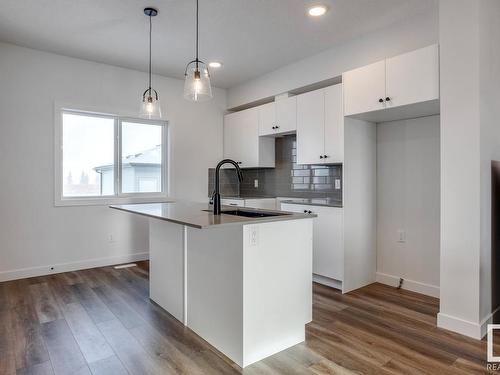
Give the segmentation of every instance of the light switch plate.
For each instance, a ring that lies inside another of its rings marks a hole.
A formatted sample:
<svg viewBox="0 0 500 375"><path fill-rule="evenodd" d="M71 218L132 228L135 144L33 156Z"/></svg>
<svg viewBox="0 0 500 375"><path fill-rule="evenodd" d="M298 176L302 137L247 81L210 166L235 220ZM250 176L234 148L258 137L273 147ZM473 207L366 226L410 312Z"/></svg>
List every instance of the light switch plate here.
<svg viewBox="0 0 500 375"><path fill-rule="evenodd" d="M341 189L341 183L340 179L335 179L335 189L337 190Z"/></svg>
<svg viewBox="0 0 500 375"><path fill-rule="evenodd" d="M249 241L251 246L257 246L259 241L259 234L258 227L256 226L252 226L250 227L249 236Z"/></svg>
<svg viewBox="0 0 500 375"><path fill-rule="evenodd" d="M254 179L254 187L257 188L258 188L259 184L259 183L258 179Z"/></svg>
<svg viewBox="0 0 500 375"><path fill-rule="evenodd" d="M399 231L398 229L398 238L397 242L401 243L405 243L406 241L406 234L405 230L400 229Z"/></svg>

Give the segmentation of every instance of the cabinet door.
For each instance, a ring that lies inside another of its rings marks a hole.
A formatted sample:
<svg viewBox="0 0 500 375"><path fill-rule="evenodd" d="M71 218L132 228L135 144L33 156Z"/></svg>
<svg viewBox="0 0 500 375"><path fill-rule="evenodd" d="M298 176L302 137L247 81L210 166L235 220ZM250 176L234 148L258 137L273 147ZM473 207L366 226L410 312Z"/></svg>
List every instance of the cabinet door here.
<svg viewBox="0 0 500 375"><path fill-rule="evenodd" d="M313 221L313 273L322 276L334 279L339 281L343 281L344 260L343 235L343 208L300 205L281 203L281 210L286 211L302 213L305 211L310 211L318 216Z"/></svg>
<svg viewBox="0 0 500 375"><path fill-rule="evenodd" d="M262 136L274 134L277 132L272 128L276 126L276 107L275 102L271 102L257 107L259 112L259 135Z"/></svg>
<svg viewBox="0 0 500 375"><path fill-rule="evenodd" d="M373 111L385 108L385 64L385 60L349 71L343 74L344 96L344 112L346 116Z"/></svg>
<svg viewBox="0 0 500 375"><path fill-rule="evenodd" d="M320 164L324 159L319 157L324 155L324 130L325 112L324 89L322 89L302 94L297 96L297 164Z"/></svg>
<svg viewBox="0 0 500 375"><path fill-rule="evenodd" d="M318 207L310 206L310 210L318 216L314 223L313 232L313 272L318 275L332 278L336 280L343 281L344 260L343 247L343 219L342 208L328 207Z"/></svg>
<svg viewBox="0 0 500 375"><path fill-rule="evenodd" d="M259 160L259 139L258 134L259 114L257 109L254 108L226 115L224 122L224 157L235 160L243 167L257 167Z"/></svg>
<svg viewBox="0 0 500 375"><path fill-rule="evenodd" d="M393 107L437 99L439 98L439 66L438 45L434 45L397 56L386 60L386 96L391 99L385 104L389 107Z"/></svg>
<svg viewBox="0 0 500 375"><path fill-rule="evenodd" d="M335 85L325 88L325 122L324 145L326 158L322 159L327 163L339 163L343 162L343 141L344 119L342 103L342 84Z"/></svg>
<svg viewBox="0 0 500 375"><path fill-rule="evenodd" d="M276 126L278 127L275 132L279 133L295 131L297 127L297 97L295 96L290 97L278 100L275 102L276 106Z"/></svg>

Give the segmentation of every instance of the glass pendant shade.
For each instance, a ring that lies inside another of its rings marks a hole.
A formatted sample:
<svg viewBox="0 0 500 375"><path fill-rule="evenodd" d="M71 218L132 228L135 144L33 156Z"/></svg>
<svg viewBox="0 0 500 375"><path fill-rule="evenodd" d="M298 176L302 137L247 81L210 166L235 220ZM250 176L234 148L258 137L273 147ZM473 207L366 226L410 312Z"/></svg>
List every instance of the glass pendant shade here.
<svg viewBox="0 0 500 375"><path fill-rule="evenodd" d="M208 68L204 62L194 60L188 64L185 73L184 98L189 100L198 102L202 101L209 100L213 97L210 80L210 76Z"/></svg>
<svg viewBox="0 0 500 375"><path fill-rule="evenodd" d="M144 118L151 119L160 119L162 115L161 110L160 101L156 92L154 89L147 89L143 95L140 111L140 116Z"/></svg>
<svg viewBox="0 0 500 375"><path fill-rule="evenodd" d="M140 115L142 118L153 119L160 119L162 115L158 93L157 91L152 88L152 17L155 17L158 13L157 9L148 7L144 9L144 14L149 17L149 55L148 78L148 88L143 92L142 96L142 100L140 108Z"/></svg>

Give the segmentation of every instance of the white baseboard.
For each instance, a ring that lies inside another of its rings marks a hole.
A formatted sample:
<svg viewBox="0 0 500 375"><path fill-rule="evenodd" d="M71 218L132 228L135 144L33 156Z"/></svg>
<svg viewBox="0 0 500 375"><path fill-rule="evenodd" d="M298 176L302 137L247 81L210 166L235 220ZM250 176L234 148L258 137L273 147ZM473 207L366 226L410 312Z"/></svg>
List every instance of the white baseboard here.
<svg viewBox="0 0 500 375"><path fill-rule="evenodd" d="M437 318L437 323L438 327L452 331L472 338L480 340L486 335L487 331L487 326L493 322L493 316L500 310L500 306L491 313L486 316L482 321L478 323L472 322L446 314L439 312Z"/></svg>
<svg viewBox="0 0 500 375"><path fill-rule="evenodd" d="M423 294L434 297L439 298L440 294L439 286L432 285L411 280L405 278L403 283L402 288L403 289ZM377 282L391 286L397 287L399 284L400 277L382 273L378 272L376 274L376 280Z"/></svg>
<svg viewBox="0 0 500 375"><path fill-rule="evenodd" d="M337 280L319 275L315 274L313 274L313 281L323 285L337 289L342 290L342 281Z"/></svg>
<svg viewBox="0 0 500 375"><path fill-rule="evenodd" d="M439 312L437 318L437 327L445 329L473 338L478 339L482 339L481 332L481 326L477 323L471 322Z"/></svg>
<svg viewBox="0 0 500 375"><path fill-rule="evenodd" d="M46 275L79 270L106 266L149 259L149 252L142 252L140 253L136 253L110 257L102 258L98 258L74 262L49 265L5 271L0 271L0 282Z"/></svg>

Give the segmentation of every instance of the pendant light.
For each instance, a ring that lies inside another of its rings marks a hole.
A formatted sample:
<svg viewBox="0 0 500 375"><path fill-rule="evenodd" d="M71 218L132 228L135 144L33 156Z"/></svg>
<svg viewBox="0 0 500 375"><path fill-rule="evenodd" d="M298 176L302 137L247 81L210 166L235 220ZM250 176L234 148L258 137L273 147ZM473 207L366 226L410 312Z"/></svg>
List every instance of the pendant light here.
<svg viewBox="0 0 500 375"><path fill-rule="evenodd" d="M144 9L144 14L149 17L149 86L144 92L142 96L141 111L141 117L150 119L155 118L161 118L161 110L158 92L152 88L152 17L156 16L159 12L155 9L149 7Z"/></svg>
<svg viewBox="0 0 500 375"><path fill-rule="evenodd" d="M213 97L210 83L210 75L208 67L203 61L199 60L198 51L199 53L199 0L196 0L196 58L187 64L185 72L185 76L184 97L187 99L195 102L208 100Z"/></svg>

